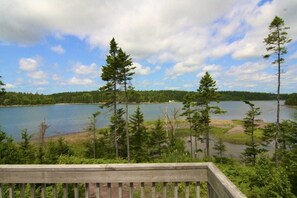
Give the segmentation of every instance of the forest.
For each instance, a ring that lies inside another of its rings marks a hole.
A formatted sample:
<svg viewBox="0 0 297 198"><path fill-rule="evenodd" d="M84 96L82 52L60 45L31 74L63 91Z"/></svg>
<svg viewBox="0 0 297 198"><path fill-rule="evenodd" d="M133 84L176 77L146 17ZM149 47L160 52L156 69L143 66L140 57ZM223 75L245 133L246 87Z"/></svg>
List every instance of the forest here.
<svg viewBox="0 0 297 198"><path fill-rule="evenodd" d="M38 105L47 104L70 103L100 103L105 102L104 97L104 93L99 91L70 92L58 93L48 95L28 93L12 92L7 92L4 96L0 98L0 106L21 105ZM146 91L144 90L140 91L130 90L129 97L129 103L161 103L170 101L182 102L186 94L195 94L195 92L182 91L174 90L154 90ZM253 92L239 91L218 91L221 101L225 101L262 100L276 100L276 94L270 93ZM295 96L295 101L293 95L295 94L281 94L281 99L284 100L290 98L286 104L291 105L295 102L296 105L296 93ZM124 92L119 92L119 102L123 102L123 98Z"/></svg>

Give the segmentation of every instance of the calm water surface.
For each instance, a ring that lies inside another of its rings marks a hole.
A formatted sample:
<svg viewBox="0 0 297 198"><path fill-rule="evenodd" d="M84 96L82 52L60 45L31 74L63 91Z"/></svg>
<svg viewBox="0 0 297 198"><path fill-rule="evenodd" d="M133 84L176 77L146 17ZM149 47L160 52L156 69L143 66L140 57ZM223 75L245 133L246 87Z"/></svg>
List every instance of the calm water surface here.
<svg viewBox="0 0 297 198"><path fill-rule="evenodd" d="M0 108L0 121L1 129L9 135L18 140L21 138L21 132L23 129L27 129L29 133L34 134L38 131L38 125L45 119L49 127L47 132L47 136L82 131L88 126L88 118L96 111L102 111L98 118L97 127L105 127L109 125L109 115L106 109L100 109L96 104L68 104L66 105L49 105L41 106L19 107L4 107ZM181 113L182 103L162 103L160 104L143 104L139 105L144 115L145 120L155 120L163 117L163 112L167 111L170 115L174 108L179 109ZM242 119L245 117L245 113L249 110L249 106L242 102L238 101L226 101L218 104L223 110L227 111L227 113L222 115L215 115L211 118L220 119ZM260 107L262 113L259 119L262 119L267 122L274 122L276 115L276 101L253 101L256 107ZM297 119L293 116L297 111L297 109L282 105L281 108L281 119ZM129 105L129 113L131 114L134 112L138 105Z"/></svg>

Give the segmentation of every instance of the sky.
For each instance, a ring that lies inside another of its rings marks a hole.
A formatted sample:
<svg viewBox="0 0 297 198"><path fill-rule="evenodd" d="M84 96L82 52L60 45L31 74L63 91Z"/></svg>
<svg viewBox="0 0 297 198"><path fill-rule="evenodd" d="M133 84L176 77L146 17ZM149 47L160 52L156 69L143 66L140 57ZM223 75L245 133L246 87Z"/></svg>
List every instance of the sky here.
<svg viewBox="0 0 297 198"><path fill-rule="evenodd" d="M289 27L288 34L292 41L287 47L288 52L284 57L286 61L282 66L281 93L292 93L297 91L297 0L162 0L63 0L0 0L0 75L7 91L49 94L53 93L73 91L87 91L96 90L105 83L101 78L101 67L106 64L106 57L108 53L110 40L114 37L119 46L131 57L136 68L132 83L136 90L182 90L193 91L197 90L201 78L207 70L216 82L219 91L250 91L275 93L277 89L277 67L271 64L273 59L264 60L263 56L266 52L263 41L269 32L268 26L276 15L285 20L285 25Z"/></svg>

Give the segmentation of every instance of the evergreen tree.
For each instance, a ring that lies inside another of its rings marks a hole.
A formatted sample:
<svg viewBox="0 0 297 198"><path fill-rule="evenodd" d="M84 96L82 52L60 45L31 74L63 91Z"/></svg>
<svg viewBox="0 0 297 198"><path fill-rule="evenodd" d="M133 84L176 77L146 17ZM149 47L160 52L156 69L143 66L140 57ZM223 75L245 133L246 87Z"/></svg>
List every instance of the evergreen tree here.
<svg viewBox="0 0 297 198"><path fill-rule="evenodd" d="M19 149L17 145L13 140L12 138L7 136L5 132L3 132L0 128L0 164L17 164L20 162L19 153Z"/></svg>
<svg viewBox="0 0 297 198"><path fill-rule="evenodd" d="M280 139L284 137L284 134L280 134L280 97L281 75L281 65L285 62L284 55L287 54L286 44L290 43L292 39L287 38L288 33L286 32L289 28L290 27L285 27L285 24L283 19L277 16L275 16L275 17L269 26L269 31L270 31L268 35L264 40L264 44L266 45L266 49L268 53L264 55L264 58L269 58L272 56L276 57L275 58L272 63L277 65L278 70L277 97L277 107L276 124L276 128L275 145L275 163L278 164L279 157L278 154L277 150L279 149L279 145ZM282 146L282 149L285 150L285 142Z"/></svg>
<svg viewBox="0 0 297 198"><path fill-rule="evenodd" d="M144 118L143 114L140 110L139 106L138 106L135 112L130 118L130 123L131 143L131 157L137 162L142 162L147 160L148 158L148 146L147 148L148 137L147 133L146 128L144 125Z"/></svg>
<svg viewBox="0 0 297 198"><path fill-rule="evenodd" d="M27 129L23 129L21 134L22 138L22 140L19 144L20 148L20 163L25 164L30 164L34 162L34 152L33 147L30 143L30 141L32 136L28 134Z"/></svg>
<svg viewBox="0 0 297 198"><path fill-rule="evenodd" d="M193 105L193 95L191 94L186 94L183 101L183 106L182 110L185 111L180 115L182 116L186 116L186 119L189 124L189 128L190 144L190 152L191 160L193 157L193 142L192 129L193 115L194 111L192 107Z"/></svg>
<svg viewBox="0 0 297 198"><path fill-rule="evenodd" d="M160 157L164 151L168 146L168 139L166 135L166 131L165 131L162 123L160 119L159 118L155 124L154 128L152 128L150 135L149 147L150 151L150 155Z"/></svg>
<svg viewBox="0 0 297 198"><path fill-rule="evenodd" d="M64 139L65 138L60 137L57 141L49 141L46 148L44 156L44 162L50 164L56 164L58 161L59 157L63 155L67 155L69 156L73 154L72 149L71 151L70 147Z"/></svg>
<svg viewBox="0 0 297 198"><path fill-rule="evenodd" d="M108 108L113 112L113 115L116 119L117 109L117 95L119 90L117 84L118 86L119 74L119 66L117 58L118 52L118 47L116 42L114 38L110 41L110 46L109 55L107 55L106 62L107 64L104 66L102 66L102 73L101 77L103 81L106 81L106 84L99 89L104 93L106 98L105 102L103 106L104 106ZM116 120L114 121L115 127L114 126L113 129L114 142L115 150L115 156L118 157L118 152L117 131L117 122Z"/></svg>
<svg viewBox="0 0 297 198"><path fill-rule="evenodd" d="M210 114L212 113L217 114L222 113L221 109L217 106L211 106L209 102L214 101L218 102L219 98L219 94L217 92L216 81L213 80L211 76L207 71L200 81L200 84L198 90L197 88L196 102L197 108L198 106L202 115L202 121L204 126L206 139L206 155L209 156L209 146L210 146L209 142L210 142L209 134Z"/></svg>
<svg viewBox="0 0 297 198"><path fill-rule="evenodd" d="M4 89L5 84L3 83L1 79L2 77L1 75L0 78L0 96L4 95L5 93L5 87Z"/></svg>
<svg viewBox="0 0 297 198"><path fill-rule="evenodd" d="M93 157L95 160L96 156L96 144L97 140L96 135L96 130L97 116L101 113L98 111L94 113L93 112L92 117L89 117L89 122L88 131L92 132L92 136L93 150Z"/></svg>
<svg viewBox="0 0 297 198"><path fill-rule="evenodd" d="M261 152L265 151L264 150L259 148L259 146L255 141L254 133L257 126L257 125L255 122L255 117L260 115L261 113L259 108L257 107L255 108L253 103L252 103L248 101L244 101L245 103L249 105L251 109L246 113L246 118L245 116L244 121L245 133L246 133L251 136L251 141L246 144L247 146L242 154L244 156L244 160L248 163L250 163L253 165L255 165L257 155Z"/></svg>
<svg viewBox="0 0 297 198"><path fill-rule="evenodd" d="M226 150L226 146L223 141L221 137L216 143L213 148L213 149L217 151L220 158L220 163L222 163L223 155L223 154Z"/></svg>
<svg viewBox="0 0 297 198"><path fill-rule="evenodd" d="M134 74L133 70L137 67L135 67L132 66L132 60L129 55L122 51L121 47L119 50L118 57L118 61L120 65L120 72L119 70L120 76L120 83L123 87L124 89L124 93L125 113L125 127L126 137L127 155L128 163L130 160L130 150L129 131L129 123L128 114L129 90L131 90L133 88L129 85L132 79L132 75Z"/></svg>

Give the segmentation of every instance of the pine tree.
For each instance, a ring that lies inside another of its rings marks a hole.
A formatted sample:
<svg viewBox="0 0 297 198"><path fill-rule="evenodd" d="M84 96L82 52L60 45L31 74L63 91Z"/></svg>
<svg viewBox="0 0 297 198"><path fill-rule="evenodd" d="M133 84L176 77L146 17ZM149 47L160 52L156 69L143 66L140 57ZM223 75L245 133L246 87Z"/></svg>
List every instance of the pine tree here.
<svg viewBox="0 0 297 198"><path fill-rule="evenodd" d="M190 144L190 152L191 160L193 157L193 138L192 131L193 113L194 113L193 106L193 95L188 93L184 98L183 101L183 106L182 110L185 111L180 115L182 116L186 116L186 120L187 120L189 124L189 128Z"/></svg>
<svg viewBox="0 0 297 198"><path fill-rule="evenodd" d="M244 156L244 160L248 163L250 163L253 165L255 165L257 155L262 152L264 151L264 149L260 149L258 144L255 141L255 134L254 136L255 129L257 126L257 124L255 122L255 117L261 115L260 108L256 107L254 107L254 104L248 101L244 101L245 103L249 105L251 109L246 113L246 117L244 119L245 134L246 132L251 138L250 142L249 142L246 144L247 146L242 154Z"/></svg>
<svg viewBox="0 0 297 198"><path fill-rule="evenodd" d="M130 84L132 79L132 75L134 74L133 70L136 68L132 66L132 60L129 55L127 55L120 47L118 54L118 61L120 65L120 72L119 70L120 76L120 83L123 87L124 89L124 93L125 113L125 127L126 137L127 155L128 163L130 160L130 150L129 131L129 124L128 113L129 91L130 90L132 89L132 86L128 85Z"/></svg>
<svg viewBox="0 0 297 198"><path fill-rule="evenodd" d="M4 89L5 84L3 83L1 79L2 77L1 75L0 78L0 96L4 95L5 93L5 87Z"/></svg>
<svg viewBox="0 0 297 198"><path fill-rule="evenodd" d="M147 147L148 137L147 133L146 128L144 125L144 118L143 114L140 110L139 106L138 106L135 112L130 118L130 123L131 143L131 157L137 162L142 162L147 160L148 158L148 149Z"/></svg>
<svg viewBox="0 0 297 198"><path fill-rule="evenodd" d="M209 156L209 152L210 148L209 149L210 143L209 145L210 140L209 135L210 113L218 114L223 112L221 110L218 106L212 106L211 107L210 102L214 101L218 102L219 96L217 92L216 81L213 80L211 76L207 71L200 81L200 84L198 90L197 88L196 102L197 108L198 106L202 115L202 119L205 131L206 141L206 155Z"/></svg>
<svg viewBox="0 0 297 198"><path fill-rule="evenodd" d="M217 151L220 158L220 163L222 163L223 155L223 154L226 150L226 146L223 141L221 137L216 143L213 148L213 149Z"/></svg>
<svg viewBox="0 0 297 198"><path fill-rule="evenodd" d="M22 164L30 164L34 162L34 154L33 147L30 143L31 138L32 136L28 134L27 129L23 129L21 134L22 138L22 140L23 141L19 142L20 150L20 160Z"/></svg>
<svg viewBox="0 0 297 198"><path fill-rule="evenodd" d="M149 146L150 150L150 155L154 156L158 156L160 157L164 151L168 146L168 139L166 136L166 132L160 119L158 119L154 127L151 131L150 136Z"/></svg>
<svg viewBox="0 0 297 198"><path fill-rule="evenodd" d="M101 113L98 111L94 113L93 112L92 117L89 117L89 120L88 131L92 132L92 136L93 150L93 158L95 159L97 155L96 154L96 143L97 145L96 141L97 142L96 134L96 130L97 116Z"/></svg>
<svg viewBox="0 0 297 198"><path fill-rule="evenodd" d="M287 54L286 44L290 43L292 39L287 38L288 33L286 32L289 28L290 27L285 27L285 24L283 19L277 16L275 16L275 17L269 26L269 31L270 31L268 35L264 40L264 44L266 45L266 49L268 53L263 56L267 59L273 56L275 57L275 60L271 63L277 65L278 76L277 91L277 107L276 124L276 128L275 145L275 161L276 165L278 164L279 156L278 152L280 139L284 137L284 134L280 134L280 97L281 75L281 67L285 60L283 55ZM285 150L285 143L284 142L281 149Z"/></svg>

